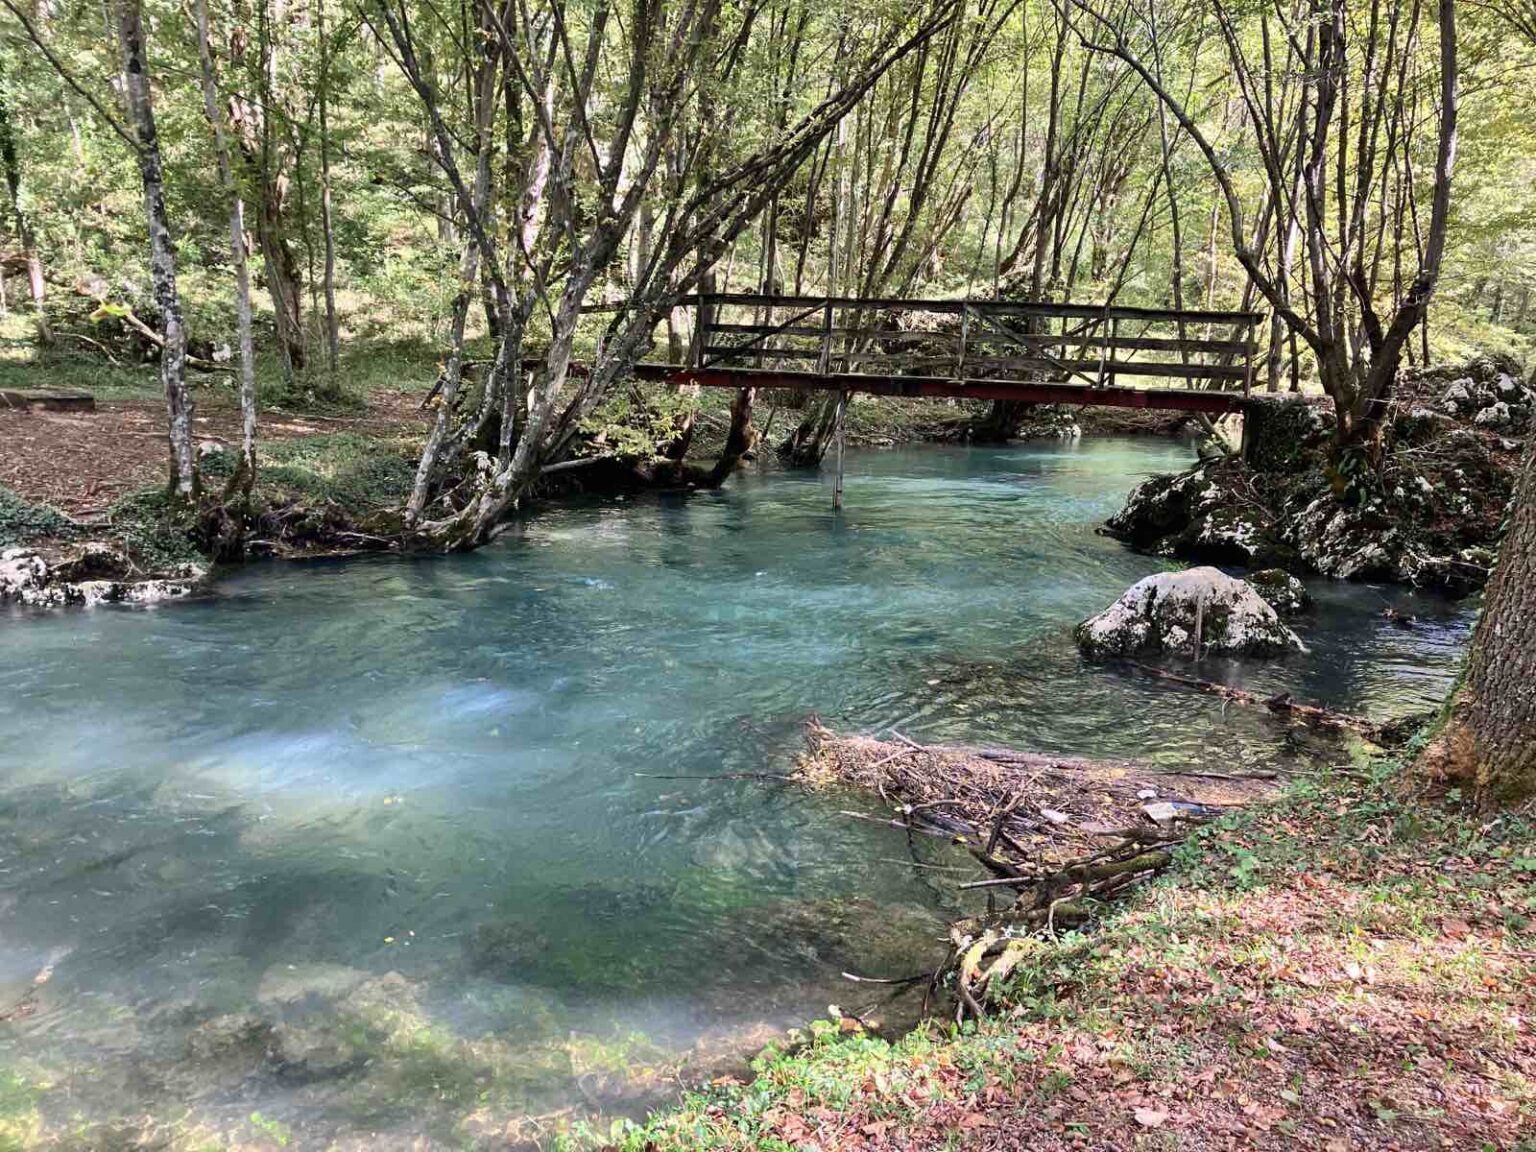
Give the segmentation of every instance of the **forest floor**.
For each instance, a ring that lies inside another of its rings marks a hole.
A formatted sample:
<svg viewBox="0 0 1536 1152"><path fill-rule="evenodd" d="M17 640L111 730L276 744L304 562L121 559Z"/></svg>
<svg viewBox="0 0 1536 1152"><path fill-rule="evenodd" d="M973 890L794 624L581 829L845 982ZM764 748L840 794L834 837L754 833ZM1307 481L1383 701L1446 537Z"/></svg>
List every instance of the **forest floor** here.
<svg viewBox="0 0 1536 1152"><path fill-rule="evenodd" d="M105 512L121 497L163 484L168 468L164 403L157 399L111 399L98 402L93 411L50 411L19 407L0 407L0 440L6 447L0 462L0 483L29 503L48 505L76 518ZM269 409L261 414L259 434L262 443L345 434L391 441L419 438L427 428L427 416L420 409L420 392L378 390L369 394L357 412L326 413ZM198 445L221 449L237 448L240 442L240 413L224 396L217 402L200 404L193 431Z"/></svg>
<svg viewBox="0 0 1536 1152"><path fill-rule="evenodd" d="M641 1127L569 1138L577 1146L614 1144L634 1152L679 1149L1283 1149L1445 1149L1532 1152L1536 1135L1536 811L1480 818L1455 800L1405 799L1391 765L1378 760L1360 771L1303 781L1281 800L1225 818L1180 850L1173 870L1088 933L1068 933L1045 945L1014 974L1002 1014L962 1030L934 1025L892 1042L822 1021L798 1049L760 1056L751 1082L716 1081Z"/></svg>

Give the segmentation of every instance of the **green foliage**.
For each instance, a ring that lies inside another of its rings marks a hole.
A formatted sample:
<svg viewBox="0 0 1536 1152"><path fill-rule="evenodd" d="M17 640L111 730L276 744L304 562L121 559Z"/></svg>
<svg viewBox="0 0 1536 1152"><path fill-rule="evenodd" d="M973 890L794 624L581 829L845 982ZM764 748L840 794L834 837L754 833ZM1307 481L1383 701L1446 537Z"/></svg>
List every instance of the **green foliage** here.
<svg viewBox="0 0 1536 1152"><path fill-rule="evenodd" d="M0 485L0 550L27 544L41 539L71 536L76 530L76 525L67 516L48 506L29 504L9 489Z"/></svg>
<svg viewBox="0 0 1536 1152"><path fill-rule="evenodd" d="M353 433L334 434L263 442L258 449L258 495L272 503L295 501L313 504L334 503L356 517L404 502L414 479L418 446L410 441L384 439ZM233 460L219 467L233 468Z"/></svg>
<svg viewBox="0 0 1536 1152"><path fill-rule="evenodd" d="M148 571L163 571L185 563L201 563L204 558L197 542L198 520L196 510L172 499L163 489L141 491L122 498L112 506L108 517L114 533L120 539L131 557Z"/></svg>
<svg viewBox="0 0 1536 1152"><path fill-rule="evenodd" d="M595 451L612 454L622 458L644 462L657 459L658 451L676 439L696 406L694 399L676 391L658 391L647 394L627 390L609 397L582 425Z"/></svg>
<svg viewBox="0 0 1536 1152"><path fill-rule="evenodd" d="M1042 167L1054 10L1043 0L1028 0L946 80L918 57L902 61L851 115L840 143L788 177L772 213L738 236L720 266L722 288L751 289L772 251L783 287L855 289L866 276L904 294L985 295L1006 287L1029 261L1026 202L1002 206L1011 189L1033 186ZM444 344L463 230L447 180L422 155L422 107L396 68L380 65L379 45L338 7L330 22L325 74L338 298L347 350L377 348L388 365L398 345L437 350ZM13 115L20 201L49 275L49 309L65 334L53 354L97 394L154 394L154 372L128 361L115 368L83 341L101 335L85 316L106 318L128 306L152 321L139 172L112 129L77 99L11 21L0 92ZM1536 325L1536 92L1525 81L1534 56L1487 7L1462 12L1463 103L1453 229L1429 333L1436 356L1461 355L1469 348L1529 355ZM321 343L320 140L316 120L322 46L315 20L263 21L265 11L213 0L210 9L220 86L247 109L252 137L268 102L279 125L270 184L259 179L254 156L237 165L253 233L265 187L281 188L283 225L298 268L311 365L292 382L283 379L272 351L273 314L261 243L252 256L263 396L288 408L331 402ZM170 0L145 0L155 98L188 332L200 348L234 344L234 317L226 208L198 86L193 26ZM741 37L738 66L691 79L710 118L711 167L724 172L812 106L847 62L835 50L853 28L872 36L893 31L910 12L877 0L832 11L786 4ZM1114 290L1122 303L1168 304L1175 261L1156 131L1129 131L1097 187L1081 193L1081 215L1094 217L1077 251L1052 262L1045 291L1054 298L1101 299ZM1184 227L1184 296L1225 308L1241 301L1248 277L1229 251L1224 208L1202 156L1184 145L1169 163ZM118 53L95 9L72 0L50 11L47 34L58 57L112 108L104 78L118 69ZM472 138L459 31L426 8L413 25L436 81L450 132ZM1230 87L1224 52L1210 50L1210 14L1191 10L1170 33L1163 62L1179 88L1202 93ZM954 98L954 121L922 188L909 166L887 187L872 157L898 155L908 123L939 113ZM1196 108L1250 208L1261 201L1259 164L1246 119ZM1100 119L1135 128L1154 122L1153 99L1107 67L1084 72L1084 107L1113 109ZM598 415L592 425L625 455L640 455L673 414L655 411L629 436L627 421ZM872 181L838 255L831 232L841 182L867 170ZM354 397L376 386L429 386L412 353L407 378L392 382L385 367L365 381L353 363L341 378ZM621 250L592 294L612 302L627 294L638 252ZM882 232L902 239L889 268L861 256ZM1413 140L1415 170L1428 173L1434 133L1421 124ZM0 325L32 354L28 305ZM1421 34L1412 66L1431 79L1434 37ZM577 349L590 354L607 318L584 322ZM1068 38L1060 62L1070 80L1086 51ZM525 348L536 354L549 324L536 308ZM469 315L471 338L484 340L485 318L477 306ZM792 54L777 29L795 27L805 38ZM659 219L676 190L658 188L652 214ZM587 218L596 218L594 189L578 185ZM620 89L600 81L598 101L615 101ZM785 60L793 54L801 71L785 84ZM1391 292L1392 270L1380 268L1380 295ZM270 45L282 66L269 72L262 60ZM1125 277L1115 267L1134 235ZM1238 29L1257 51L1255 27ZM237 27L245 50L229 50ZM612 125L598 121L599 145ZM227 391L229 380L199 381Z"/></svg>

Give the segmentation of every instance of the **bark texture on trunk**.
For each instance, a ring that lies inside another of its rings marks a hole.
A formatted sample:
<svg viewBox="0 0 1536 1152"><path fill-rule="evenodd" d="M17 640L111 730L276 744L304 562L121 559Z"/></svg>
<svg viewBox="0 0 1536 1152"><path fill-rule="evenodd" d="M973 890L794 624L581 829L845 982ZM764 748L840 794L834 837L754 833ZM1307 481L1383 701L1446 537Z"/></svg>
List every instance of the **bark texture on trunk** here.
<svg viewBox="0 0 1536 1152"><path fill-rule="evenodd" d="M193 402L185 382L186 339L176 279L175 252L165 200L161 157L152 103L145 42L139 0L118 0L115 6L122 51L126 100L137 145L137 159L141 174L150 246L151 281L162 324L164 344L161 350L160 372L168 406L172 494L188 501L197 495L197 474L192 440Z"/></svg>
<svg viewBox="0 0 1536 1152"><path fill-rule="evenodd" d="M1536 440L1527 444L1522 472L1516 486L1508 527L1469 651L1463 677L1442 730L1420 758L1419 767L1428 777L1469 784L1484 802L1501 803L1536 795Z"/></svg>
<svg viewBox="0 0 1536 1152"><path fill-rule="evenodd" d="M336 257L331 194L330 141L328 110L328 88L330 81L330 47L326 29L324 0L316 0L315 12L320 50L320 72L317 95L320 139L321 186L321 220L324 239L324 285L327 364L332 380L328 391L334 394L338 390L335 378L339 369L339 324L336 299L335 279Z"/></svg>
<svg viewBox="0 0 1536 1152"><path fill-rule="evenodd" d="M230 203L230 251L235 277L242 425L240 464L227 486L227 494L249 497L254 483L257 406L257 395L254 367L253 321L249 273L245 247L244 202L234 174L223 116L220 106L211 39L207 0L195 0L195 15L198 31L199 62L205 114L213 134L216 160L221 184Z"/></svg>
<svg viewBox="0 0 1536 1152"><path fill-rule="evenodd" d="M12 217L27 265L28 282L35 311L36 337L39 348L49 348L54 342L45 307L45 284L42 265L31 223L21 204L21 173L8 97L3 87L3 76L0 76L0 161L3 165Z"/></svg>

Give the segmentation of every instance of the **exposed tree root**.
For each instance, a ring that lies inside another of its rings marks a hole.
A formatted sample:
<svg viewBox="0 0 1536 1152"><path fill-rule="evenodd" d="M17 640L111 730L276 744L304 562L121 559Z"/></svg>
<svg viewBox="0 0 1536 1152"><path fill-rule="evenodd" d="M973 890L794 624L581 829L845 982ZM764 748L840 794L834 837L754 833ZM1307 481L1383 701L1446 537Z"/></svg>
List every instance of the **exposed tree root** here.
<svg viewBox="0 0 1536 1152"><path fill-rule="evenodd" d="M898 734L895 742L839 736L812 720L796 777L810 788L852 784L878 794L895 814L894 826L948 839L963 848L990 876L958 887L989 894L989 911L952 924L948 956L927 979L925 1006L940 990L953 994L956 1020L980 1016L1012 972L1058 930L1088 923L1107 901L1169 866L1172 847L1182 842L1192 828L1226 810L1267 796L1273 789L1272 777L1217 773L1163 773L1135 763L1052 756L994 748L920 745ZM993 899L998 890L1009 893L1010 903L999 909Z"/></svg>

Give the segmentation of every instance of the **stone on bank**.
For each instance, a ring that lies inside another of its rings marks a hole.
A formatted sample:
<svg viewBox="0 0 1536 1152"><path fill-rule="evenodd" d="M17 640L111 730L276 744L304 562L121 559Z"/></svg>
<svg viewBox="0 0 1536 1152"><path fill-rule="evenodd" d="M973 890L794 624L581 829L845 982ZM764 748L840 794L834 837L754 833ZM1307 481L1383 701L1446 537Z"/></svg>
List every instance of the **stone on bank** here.
<svg viewBox="0 0 1536 1152"><path fill-rule="evenodd" d="M164 576L150 579L127 579L131 566L125 556L106 545L90 542L75 556L52 565L35 551L24 548L13 548L0 552L0 605L10 602L33 607L93 606L105 603L130 603L147 604L187 596L193 592L207 573L199 565L183 563Z"/></svg>

